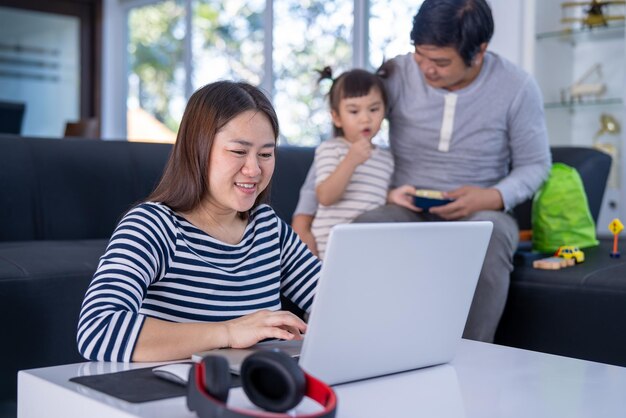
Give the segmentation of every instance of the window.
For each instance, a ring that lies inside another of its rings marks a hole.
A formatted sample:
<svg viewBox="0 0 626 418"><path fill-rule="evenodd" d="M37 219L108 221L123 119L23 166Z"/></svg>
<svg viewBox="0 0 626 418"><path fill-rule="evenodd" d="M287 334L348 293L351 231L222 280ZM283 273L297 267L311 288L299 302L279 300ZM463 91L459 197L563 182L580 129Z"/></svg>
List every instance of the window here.
<svg viewBox="0 0 626 418"><path fill-rule="evenodd" d="M332 132L331 120L323 86L317 86L318 74L314 71L329 65L336 75L351 67L352 54L351 41L352 21L345 16L353 16L353 0L336 0L331 2L323 0L312 0L305 2L297 0L274 0L274 45L273 52L274 74L274 103L279 117L283 142L300 145L316 145Z"/></svg>
<svg viewBox="0 0 626 418"><path fill-rule="evenodd" d="M390 7L390 0L370 0L369 29L369 60L368 64L370 68L375 69L381 65L384 59L386 60L401 54L405 54L413 50L410 39L410 34L412 26L412 19L416 14L423 1L393 0L393 7Z"/></svg>
<svg viewBox="0 0 626 418"><path fill-rule="evenodd" d="M131 9L128 15L128 61L127 134L128 140L154 140L173 141L183 112L186 100L185 89L185 76L183 56L184 52L184 39L186 34L185 19L185 8L182 0L168 0L157 3Z"/></svg>
<svg viewBox="0 0 626 418"><path fill-rule="evenodd" d="M390 8L390 0L370 0L369 27L368 60L367 64L370 70L375 70L385 61L398 55L405 54L412 51L410 36L412 25L412 18L417 12L423 1L395 0ZM388 144L388 121L384 120L378 135L372 141L377 144Z"/></svg>
<svg viewBox="0 0 626 418"><path fill-rule="evenodd" d="M192 42L193 86L194 90L208 83L221 79L243 80L255 85L260 85L264 77L263 70L264 58L263 54L264 36L263 20L265 8L265 0L201 0L193 2Z"/></svg>
<svg viewBox="0 0 626 418"><path fill-rule="evenodd" d="M218 0L167 0L151 2L144 0L126 0L128 39L128 53L127 136L131 139L174 140L187 99L196 88L219 79L243 80L262 87L270 94L277 110L281 127L281 144L314 146L331 134L331 121L326 97L328 83L317 84L318 74L314 71L330 65L336 75L355 66L376 69L383 59L411 51L409 36L413 16L419 7L408 0Z"/></svg>

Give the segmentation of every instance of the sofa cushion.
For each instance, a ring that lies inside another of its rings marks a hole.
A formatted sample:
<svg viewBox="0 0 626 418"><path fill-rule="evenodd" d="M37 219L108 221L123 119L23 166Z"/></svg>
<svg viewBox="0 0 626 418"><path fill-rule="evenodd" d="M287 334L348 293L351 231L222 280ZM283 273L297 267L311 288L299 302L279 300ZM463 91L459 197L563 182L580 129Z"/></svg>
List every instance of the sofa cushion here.
<svg viewBox="0 0 626 418"><path fill-rule="evenodd" d="M626 335L624 328L626 309L626 258L609 258L613 240L602 240L598 247L584 249L586 261L575 266L552 271L535 269L530 265L517 265L511 276L511 287L504 314L499 326L496 342L501 344L555 354L626 366ZM626 250L626 241L620 245Z"/></svg>
<svg viewBox="0 0 626 418"><path fill-rule="evenodd" d="M122 214L139 201L145 199L159 180L172 146L168 144L144 144L121 141L89 141L77 139L23 139L18 137L0 138L0 165L7 164L0 172L0 186L4 192L0 196L0 241L23 240L44 240L109 238Z"/></svg>
<svg viewBox="0 0 626 418"><path fill-rule="evenodd" d="M13 398L8 400L0 400L0 418L13 418L17 417L17 402Z"/></svg>
<svg viewBox="0 0 626 418"><path fill-rule="evenodd" d="M312 163L315 149L310 147L280 146L276 152L276 165L271 187L270 204L279 216L286 222L290 224L292 216L298 202L300 188L304 182L309 169Z"/></svg>
<svg viewBox="0 0 626 418"><path fill-rule="evenodd" d="M84 240L80 241L33 241L0 243L0 316L3 320L2 329L4 338L0 348L0 358L11 361L0 361L0 398L14 398L16 394L17 370L83 361L76 348L76 331L79 312L86 289L106 248L107 240Z"/></svg>
<svg viewBox="0 0 626 418"><path fill-rule="evenodd" d="M35 168L28 149L27 142L13 136L6 137L0 136L0 184L0 241L25 240L36 239L36 215L34 202L37 200L35 182Z"/></svg>

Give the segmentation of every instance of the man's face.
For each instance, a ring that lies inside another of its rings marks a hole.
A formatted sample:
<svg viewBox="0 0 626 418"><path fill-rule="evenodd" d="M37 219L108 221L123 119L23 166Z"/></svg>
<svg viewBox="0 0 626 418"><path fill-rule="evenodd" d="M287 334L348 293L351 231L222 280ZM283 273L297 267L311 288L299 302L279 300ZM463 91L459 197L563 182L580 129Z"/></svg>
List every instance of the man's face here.
<svg viewBox="0 0 626 418"><path fill-rule="evenodd" d="M458 52L453 47L440 47L429 45L417 45L415 48L414 58L424 76L427 83L434 88L440 88L452 91L460 89L470 84L477 76L480 70L484 53L482 50L476 56L471 66L466 65Z"/></svg>

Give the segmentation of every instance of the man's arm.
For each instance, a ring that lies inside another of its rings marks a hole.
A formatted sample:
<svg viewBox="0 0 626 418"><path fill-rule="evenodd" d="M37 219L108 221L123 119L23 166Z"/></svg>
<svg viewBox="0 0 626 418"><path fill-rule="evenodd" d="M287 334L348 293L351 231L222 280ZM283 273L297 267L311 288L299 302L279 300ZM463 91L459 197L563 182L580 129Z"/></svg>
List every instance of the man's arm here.
<svg viewBox="0 0 626 418"><path fill-rule="evenodd" d="M315 215L301 214L295 214L292 218L292 222L291 226L301 239L307 246L312 253L318 256L316 241L311 231L311 226Z"/></svg>
<svg viewBox="0 0 626 418"><path fill-rule="evenodd" d="M509 111L508 116L509 134L511 153L511 171L508 176L503 179L494 186L501 193L505 209L509 210L526 200L532 197L547 178L551 167L551 158L541 92L535 80L529 76L528 80L516 98Z"/></svg>
<svg viewBox="0 0 626 418"><path fill-rule="evenodd" d="M293 229L307 246L313 254L318 255L318 253L315 239L311 231L311 227L318 204L315 191L315 169L312 165L301 188L298 203L293 215L291 225Z"/></svg>

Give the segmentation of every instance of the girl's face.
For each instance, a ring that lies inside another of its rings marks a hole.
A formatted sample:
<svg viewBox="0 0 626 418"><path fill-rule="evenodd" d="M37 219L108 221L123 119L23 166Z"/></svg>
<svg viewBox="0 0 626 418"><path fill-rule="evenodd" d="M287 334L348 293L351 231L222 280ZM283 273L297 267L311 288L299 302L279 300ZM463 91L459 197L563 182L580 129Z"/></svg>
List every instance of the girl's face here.
<svg viewBox="0 0 626 418"><path fill-rule="evenodd" d="M273 173L275 164L275 136L270 122L266 115L261 112L253 111L247 111L238 115L225 125L215 136L210 153L208 180L208 204L219 213L244 212L251 209L258 196L267 186Z"/></svg>
<svg viewBox="0 0 626 418"><path fill-rule="evenodd" d="M385 115L385 110L382 95L378 88L372 87L366 96L346 98L341 99L338 108L338 112L330 111L334 125L342 129L346 140L352 143L364 139L370 141L378 132Z"/></svg>

